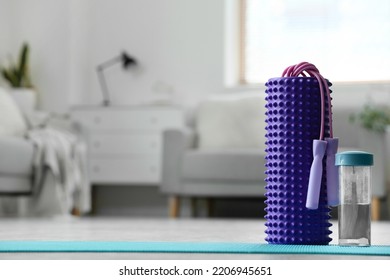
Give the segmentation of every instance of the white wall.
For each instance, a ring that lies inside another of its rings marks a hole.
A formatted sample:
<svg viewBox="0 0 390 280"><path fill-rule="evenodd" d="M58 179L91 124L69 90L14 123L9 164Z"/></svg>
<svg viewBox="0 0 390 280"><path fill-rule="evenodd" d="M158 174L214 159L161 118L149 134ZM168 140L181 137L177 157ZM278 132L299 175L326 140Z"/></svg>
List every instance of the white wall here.
<svg viewBox="0 0 390 280"><path fill-rule="evenodd" d="M207 95L217 93L231 93L249 90L263 95L264 87L246 89L242 88L226 89L224 76L225 72L225 22L225 4L233 1L213 0L113 0L109 1L101 0L0 0L0 39L9 38L9 43L0 45L0 55L7 51L15 54L22 41L28 41L32 47L31 60L32 76L41 96L42 107L49 110L66 111L72 104L99 104L102 97L95 70L96 65L116 55L124 49L139 61L139 67L124 72L119 65L106 70L107 81L114 104L136 104L143 103L166 96L171 96L179 103L191 103ZM367 100L367 96L373 94L377 102L389 102L390 88L388 84L370 85L334 85L334 106L359 106Z"/></svg>
<svg viewBox="0 0 390 280"><path fill-rule="evenodd" d="M68 24L69 10L67 1L59 0L36 0L32 1L20 0L8 0L9 12L13 16L8 19L7 25L11 34L10 51L16 57L23 42L29 42L31 49L31 56L30 64L33 82L37 89L42 107L54 110L63 110L63 106L67 104L68 100L69 78L68 72L69 66L69 42L70 36L68 28Z"/></svg>
<svg viewBox="0 0 390 280"><path fill-rule="evenodd" d="M92 11L89 15L89 35L89 63L90 67L87 78L87 99L97 103L102 99L94 68L98 64L116 55L122 50L126 50L139 61L139 68L125 72L117 66L106 70L106 75L114 103L125 103L129 104L145 102L171 92L179 101L221 90L223 77L221 68L223 61L223 1L164 0L160 1L149 0L137 1L128 1L122 0L106 1L90 1L90 6Z"/></svg>
<svg viewBox="0 0 390 280"><path fill-rule="evenodd" d="M114 104L134 104L147 102L167 95L184 102L212 93L219 92L223 89L223 1L191 0L115 0L111 1L97 0L78 1L54 0L14 0L2 0L8 5L10 10L15 16L9 28L14 35L12 39L11 50L14 54L22 41L28 41L32 47L31 65L33 79L42 97L42 107L53 110L66 110L69 105L82 103L97 104L101 101L101 93L95 70L96 65L116 55L124 49L139 61L139 67L123 72L119 65L106 70L106 76Z"/></svg>
<svg viewBox="0 0 390 280"><path fill-rule="evenodd" d="M2 65L6 63L7 63L7 58L10 47L10 39L11 41L10 34L10 24L12 16L10 12L10 1L6 0L0 0L0 64ZM0 83L1 86L4 83Z"/></svg>

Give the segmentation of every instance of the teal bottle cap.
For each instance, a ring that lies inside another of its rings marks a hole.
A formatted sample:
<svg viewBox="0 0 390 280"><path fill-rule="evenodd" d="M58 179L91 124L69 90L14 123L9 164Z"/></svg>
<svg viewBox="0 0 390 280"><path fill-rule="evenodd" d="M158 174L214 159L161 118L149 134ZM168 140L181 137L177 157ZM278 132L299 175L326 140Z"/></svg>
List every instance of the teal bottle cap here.
<svg viewBox="0 0 390 280"><path fill-rule="evenodd" d="M373 164L373 154L361 151L348 151L346 152L338 153L336 154L335 163L336 166L372 166Z"/></svg>

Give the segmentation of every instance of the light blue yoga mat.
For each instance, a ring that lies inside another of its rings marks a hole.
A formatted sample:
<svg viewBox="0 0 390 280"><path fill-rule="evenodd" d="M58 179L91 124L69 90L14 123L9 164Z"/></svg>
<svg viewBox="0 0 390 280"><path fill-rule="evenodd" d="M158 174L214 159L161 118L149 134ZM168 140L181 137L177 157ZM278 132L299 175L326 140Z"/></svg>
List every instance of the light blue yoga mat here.
<svg viewBox="0 0 390 280"><path fill-rule="evenodd" d="M153 242L101 241L0 241L0 252L97 252L158 253L208 253L251 254L325 254L348 255L365 255L390 256L390 246L351 247L332 245L280 245L268 244L246 243L229 243L207 242Z"/></svg>

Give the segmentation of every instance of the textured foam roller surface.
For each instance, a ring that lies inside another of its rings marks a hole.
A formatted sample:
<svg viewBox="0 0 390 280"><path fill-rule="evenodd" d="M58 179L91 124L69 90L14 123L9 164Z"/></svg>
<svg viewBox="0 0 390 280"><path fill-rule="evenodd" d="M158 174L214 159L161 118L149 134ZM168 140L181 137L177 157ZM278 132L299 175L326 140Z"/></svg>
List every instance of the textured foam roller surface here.
<svg viewBox="0 0 390 280"><path fill-rule="evenodd" d="M330 234L330 209L327 205L326 186L326 157L323 161L323 172L318 210L310 210L305 207L308 184L311 164L313 160L312 141L319 138L321 126L321 97L317 79L309 77L284 77L270 79L266 84L266 176L266 235L266 242L273 244L292 244L325 245L331 241ZM328 103L325 96L325 129L324 137L329 137L329 113L327 107Z"/></svg>

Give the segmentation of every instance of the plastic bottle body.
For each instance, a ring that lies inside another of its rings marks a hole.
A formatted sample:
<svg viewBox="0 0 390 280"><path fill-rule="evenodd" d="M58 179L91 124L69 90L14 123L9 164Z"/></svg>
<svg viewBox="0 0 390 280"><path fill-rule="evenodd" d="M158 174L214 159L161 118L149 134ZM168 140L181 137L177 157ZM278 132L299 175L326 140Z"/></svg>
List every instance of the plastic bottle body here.
<svg viewBox="0 0 390 280"><path fill-rule="evenodd" d="M371 166L339 166L340 205L339 206L339 245L356 246L369 246L371 243L371 174Z"/></svg>

